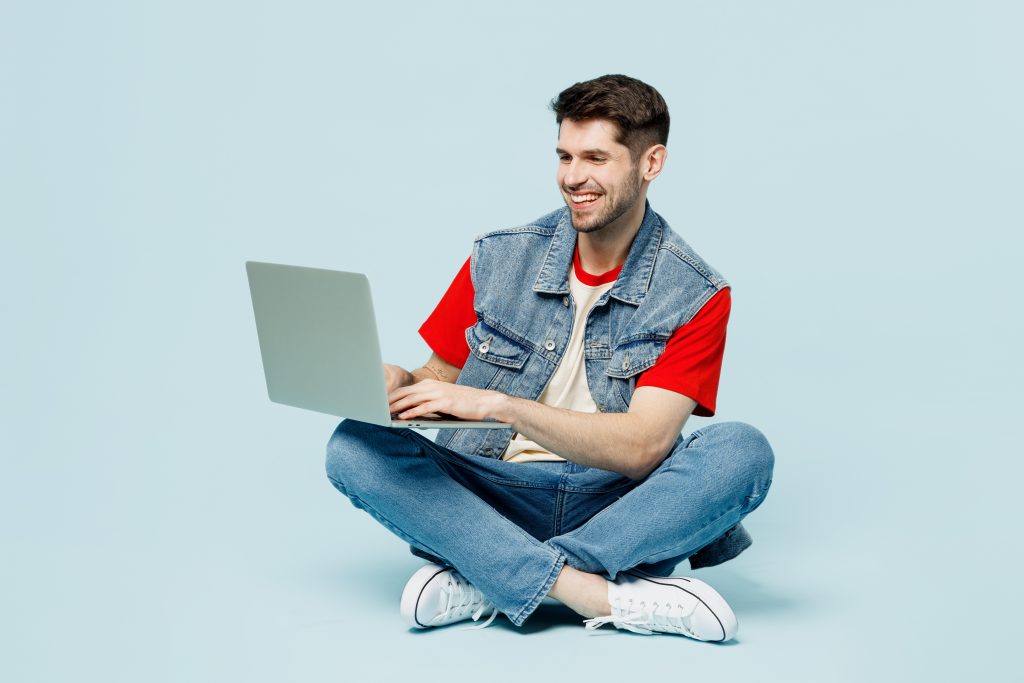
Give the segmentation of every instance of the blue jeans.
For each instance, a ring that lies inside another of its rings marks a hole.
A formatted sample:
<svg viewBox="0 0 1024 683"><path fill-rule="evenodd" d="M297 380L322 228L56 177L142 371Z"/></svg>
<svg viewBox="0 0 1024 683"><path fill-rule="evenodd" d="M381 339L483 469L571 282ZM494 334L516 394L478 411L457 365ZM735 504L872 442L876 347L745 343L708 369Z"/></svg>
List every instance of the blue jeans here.
<svg viewBox="0 0 1024 683"><path fill-rule="evenodd" d="M346 419L337 427L327 446L326 472L334 487L408 544L414 554L455 568L517 626L524 622L550 590L564 564L614 580L619 572L636 567L657 575L669 575L674 566L725 533L762 502L771 483L774 455L765 437L753 427L739 422L710 424L681 439L668 457L641 483L619 474L567 461L516 463L453 451L436 444L412 429L394 429Z"/></svg>

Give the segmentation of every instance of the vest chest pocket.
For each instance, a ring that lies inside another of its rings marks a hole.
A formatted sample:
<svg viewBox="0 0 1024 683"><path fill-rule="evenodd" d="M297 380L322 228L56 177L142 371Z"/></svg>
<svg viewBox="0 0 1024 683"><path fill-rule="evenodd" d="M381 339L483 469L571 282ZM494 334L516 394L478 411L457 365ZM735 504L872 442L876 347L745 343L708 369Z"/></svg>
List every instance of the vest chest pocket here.
<svg viewBox="0 0 1024 683"><path fill-rule="evenodd" d="M466 339L471 353L460 375L458 383L485 389L493 389L506 392L515 378L519 377L520 373L530 354L530 350L523 345L482 321L466 330Z"/></svg>
<svg viewBox="0 0 1024 683"><path fill-rule="evenodd" d="M466 334L467 342L472 354L480 360L510 368L521 369L529 355L529 349L509 338L499 331L480 320L477 324L467 329Z"/></svg>
<svg viewBox="0 0 1024 683"><path fill-rule="evenodd" d="M664 350L667 342L667 338L657 338L639 340L621 344L615 348L605 370L605 374L611 377L617 393L623 404L623 409L628 408L639 375L646 370L653 366Z"/></svg>

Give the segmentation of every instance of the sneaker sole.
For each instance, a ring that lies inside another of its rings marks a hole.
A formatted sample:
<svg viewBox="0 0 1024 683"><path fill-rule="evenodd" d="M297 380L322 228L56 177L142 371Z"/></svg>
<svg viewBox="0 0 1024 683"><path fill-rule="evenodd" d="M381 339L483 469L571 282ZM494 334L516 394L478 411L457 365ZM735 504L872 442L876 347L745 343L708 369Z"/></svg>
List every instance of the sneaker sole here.
<svg viewBox="0 0 1024 683"><path fill-rule="evenodd" d="M708 610L717 622L722 632L722 638L696 638L708 642L724 642L732 639L738 631L738 621L732 609L721 595L710 585L698 579L687 577L662 577L648 574L642 571L633 569L622 573L625 573L657 584L675 587L691 595L700 601ZM681 585L674 582L682 582L687 585Z"/></svg>

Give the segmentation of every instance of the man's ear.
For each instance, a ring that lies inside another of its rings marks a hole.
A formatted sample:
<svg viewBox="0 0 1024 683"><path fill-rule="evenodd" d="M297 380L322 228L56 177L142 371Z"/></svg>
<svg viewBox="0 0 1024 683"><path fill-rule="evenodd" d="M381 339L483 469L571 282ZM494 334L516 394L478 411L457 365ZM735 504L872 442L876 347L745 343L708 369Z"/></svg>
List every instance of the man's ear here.
<svg viewBox="0 0 1024 683"><path fill-rule="evenodd" d="M644 181L651 181L659 175L664 166L667 156L667 148L661 144L657 144L647 149L644 153L641 159L641 170Z"/></svg>

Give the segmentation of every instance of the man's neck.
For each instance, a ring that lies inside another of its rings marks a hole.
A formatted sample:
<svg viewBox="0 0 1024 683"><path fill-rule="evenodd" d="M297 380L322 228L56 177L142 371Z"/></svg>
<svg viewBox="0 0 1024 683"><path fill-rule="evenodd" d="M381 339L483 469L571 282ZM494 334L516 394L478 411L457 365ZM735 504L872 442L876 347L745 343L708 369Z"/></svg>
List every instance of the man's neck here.
<svg viewBox="0 0 1024 683"><path fill-rule="evenodd" d="M600 274L613 270L624 262L642 223L645 212L646 202L645 196L640 196L631 210L609 225L595 232L578 234L578 247L581 264L587 273Z"/></svg>

